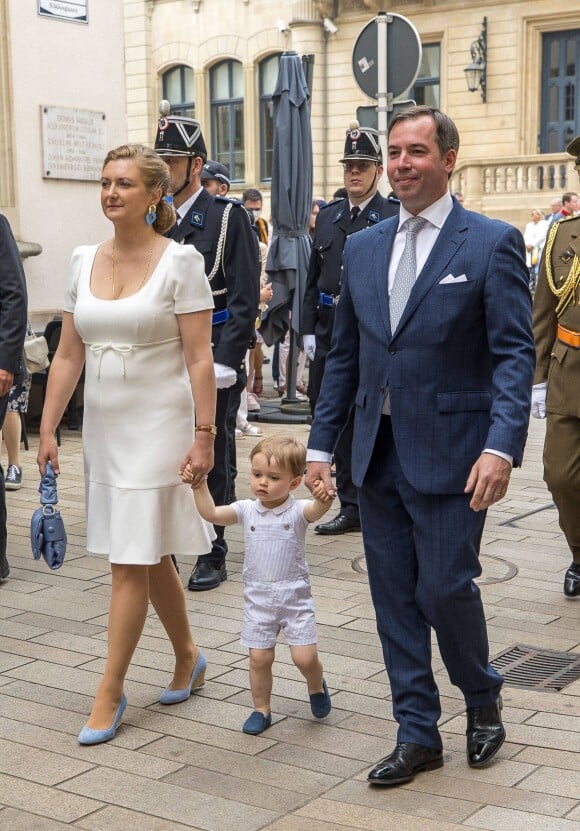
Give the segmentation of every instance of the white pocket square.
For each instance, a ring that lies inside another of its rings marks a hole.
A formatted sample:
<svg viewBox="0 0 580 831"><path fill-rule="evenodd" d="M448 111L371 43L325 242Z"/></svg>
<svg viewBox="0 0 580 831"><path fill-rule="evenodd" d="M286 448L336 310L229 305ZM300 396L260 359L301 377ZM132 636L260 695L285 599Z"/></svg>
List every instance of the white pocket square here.
<svg viewBox="0 0 580 831"><path fill-rule="evenodd" d="M454 284L468 281L467 275L463 274L456 277L451 274L446 275L440 282L439 280L439 285L450 284Z"/></svg>

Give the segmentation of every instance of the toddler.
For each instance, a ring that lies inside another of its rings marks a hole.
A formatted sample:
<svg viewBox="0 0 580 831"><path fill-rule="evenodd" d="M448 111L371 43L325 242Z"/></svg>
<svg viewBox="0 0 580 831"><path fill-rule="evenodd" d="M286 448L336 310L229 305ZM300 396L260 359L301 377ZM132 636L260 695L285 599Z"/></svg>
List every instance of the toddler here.
<svg viewBox="0 0 580 831"><path fill-rule="evenodd" d="M245 551L243 571L244 607L241 644L249 648L250 668L250 683L254 710L241 728L246 734L259 735L272 724L270 703L272 687L272 672L277 636L282 629L294 663L307 681L311 710L315 718L324 718L331 711L331 701L317 649L317 636L314 607L305 555L305 534L308 523L317 521L326 513L332 502L321 482L314 490L312 499L295 499L290 493L300 485L305 467L306 449L291 437L268 437L256 444L250 454L251 465L250 488L256 498L237 501L230 505L215 506L206 482L194 489L196 504L202 517L212 523L223 526L241 523L245 533ZM186 468L182 473L184 481L191 482L191 472Z"/></svg>

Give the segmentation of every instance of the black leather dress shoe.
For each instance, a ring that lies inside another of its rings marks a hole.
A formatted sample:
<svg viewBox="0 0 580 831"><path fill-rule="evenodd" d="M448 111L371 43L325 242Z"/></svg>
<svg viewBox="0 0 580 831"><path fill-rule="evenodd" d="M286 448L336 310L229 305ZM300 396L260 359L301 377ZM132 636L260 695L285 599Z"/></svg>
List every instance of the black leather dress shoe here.
<svg viewBox="0 0 580 831"><path fill-rule="evenodd" d="M317 525L314 529L316 533L324 535L338 535L353 531L361 531L360 520L343 514L338 514L334 519L328 522Z"/></svg>
<svg viewBox="0 0 580 831"><path fill-rule="evenodd" d="M369 784L378 785L397 785L411 781L417 773L443 767L443 757L442 750L414 743L401 742L397 744L393 752L378 762L368 775L367 780Z"/></svg>
<svg viewBox="0 0 580 831"><path fill-rule="evenodd" d="M580 597L580 564L572 563L565 573L564 584L564 595L568 598Z"/></svg>
<svg viewBox="0 0 580 831"><path fill-rule="evenodd" d="M506 734L501 717L502 701L499 695L497 700L493 704L476 707L467 707L467 757L469 766L475 768L484 766L492 760L505 740Z"/></svg>
<svg viewBox="0 0 580 831"><path fill-rule="evenodd" d="M227 571L224 563L221 567L217 567L206 561L200 561L195 566L189 579L187 587L189 591L204 591L214 589L227 579Z"/></svg>

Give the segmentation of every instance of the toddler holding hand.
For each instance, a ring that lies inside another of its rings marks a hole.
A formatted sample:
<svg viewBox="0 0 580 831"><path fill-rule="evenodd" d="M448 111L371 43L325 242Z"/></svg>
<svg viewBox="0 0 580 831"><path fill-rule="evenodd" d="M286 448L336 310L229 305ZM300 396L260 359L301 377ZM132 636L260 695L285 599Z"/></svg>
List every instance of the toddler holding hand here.
<svg viewBox="0 0 580 831"><path fill-rule="evenodd" d="M272 672L277 636L282 629L294 663L307 681L311 710L315 718L324 718L331 711L331 701L317 649L317 635L314 607L305 555L305 534L308 523L317 521L327 512L332 502L322 482L313 490L313 499L295 499L291 494L301 483L305 467L306 449L291 437L268 437L256 444L250 454L251 465L250 488L256 499L239 500L230 505L216 507L205 481L193 490L199 512L203 518L214 524L225 526L239 523L243 525L245 534L245 550L243 571L244 607L241 644L249 648L250 668L250 683L254 709L241 729L246 733L258 735L272 724L270 701L272 688ZM192 482L191 472L187 467L182 472L183 481Z"/></svg>

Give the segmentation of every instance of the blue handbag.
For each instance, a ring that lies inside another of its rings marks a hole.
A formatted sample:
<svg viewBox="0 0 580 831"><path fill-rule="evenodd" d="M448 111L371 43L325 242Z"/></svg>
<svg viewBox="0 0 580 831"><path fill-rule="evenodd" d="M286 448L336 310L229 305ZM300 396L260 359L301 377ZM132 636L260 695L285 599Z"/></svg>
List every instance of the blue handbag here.
<svg viewBox="0 0 580 831"><path fill-rule="evenodd" d="M61 567L65 557L67 537L63 520L59 511L54 507L58 502L56 482L56 476L50 462L48 462L39 486L40 500L42 507L37 509L32 515L30 532L33 558L38 561L42 555L50 569L55 570Z"/></svg>

